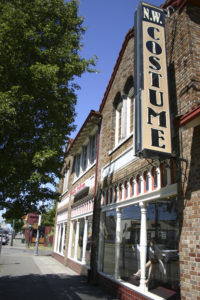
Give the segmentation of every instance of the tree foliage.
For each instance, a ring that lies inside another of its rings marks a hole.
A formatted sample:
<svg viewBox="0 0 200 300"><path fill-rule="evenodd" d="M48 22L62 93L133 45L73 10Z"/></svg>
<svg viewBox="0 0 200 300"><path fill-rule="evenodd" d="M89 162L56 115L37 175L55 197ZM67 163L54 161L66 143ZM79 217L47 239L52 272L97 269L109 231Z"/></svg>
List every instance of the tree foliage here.
<svg viewBox="0 0 200 300"><path fill-rule="evenodd" d="M55 201L51 201L53 202L47 207L45 209L42 214L41 223L44 226L50 226L54 227L55 222L56 210L56 203Z"/></svg>
<svg viewBox="0 0 200 300"><path fill-rule="evenodd" d="M55 184L55 178L60 177L60 171L63 160L63 146L67 143L69 134L74 128L73 123L75 114L76 92L78 87L75 83L75 78L86 71L90 71L95 64L95 59L85 59L80 56L81 41L85 31L82 18L78 16L78 3L74 0L66 2L62 0L0 0L0 13L1 17L0 24L0 203L11 210L17 202L25 214L30 207L36 204L38 200L43 200L57 197L56 193L48 187L47 183Z"/></svg>

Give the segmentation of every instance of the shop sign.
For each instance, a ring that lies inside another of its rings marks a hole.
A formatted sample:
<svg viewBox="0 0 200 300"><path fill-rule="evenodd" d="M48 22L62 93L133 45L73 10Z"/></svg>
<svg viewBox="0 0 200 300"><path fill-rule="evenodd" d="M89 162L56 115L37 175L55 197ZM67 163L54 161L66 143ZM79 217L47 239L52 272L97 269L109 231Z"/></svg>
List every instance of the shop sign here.
<svg viewBox="0 0 200 300"><path fill-rule="evenodd" d="M86 186L85 182L81 184L75 189L71 192L71 195L74 195L80 191Z"/></svg>
<svg viewBox="0 0 200 300"><path fill-rule="evenodd" d="M163 10L144 2L140 2L135 13L135 68L134 72L135 92L135 134L134 138L135 142L135 152L137 156L157 159L171 157L171 137L170 118L169 101L168 88L167 67L166 56L165 37L164 14Z"/></svg>

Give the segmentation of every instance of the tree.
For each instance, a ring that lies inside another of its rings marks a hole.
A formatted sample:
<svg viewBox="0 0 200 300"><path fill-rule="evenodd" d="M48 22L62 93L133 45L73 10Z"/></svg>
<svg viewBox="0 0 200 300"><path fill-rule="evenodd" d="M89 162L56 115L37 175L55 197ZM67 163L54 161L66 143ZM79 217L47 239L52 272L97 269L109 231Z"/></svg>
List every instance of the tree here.
<svg viewBox="0 0 200 300"><path fill-rule="evenodd" d="M46 207L45 212L44 210L42 214L41 225L46 226L50 226L54 227L55 222L56 208L56 201L52 201L48 207Z"/></svg>
<svg viewBox="0 0 200 300"><path fill-rule="evenodd" d="M73 0L66 2L62 0L1 0L0 5L0 129L0 203L12 211L14 206L20 207L24 215L30 207L37 205L38 200L57 199L58 194L51 189L47 183L55 184L55 179L61 176L60 172L63 161L63 146L67 143L69 134L74 128L74 122L76 98L76 91L79 87L75 83L75 78L86 71L90 71L95 64L95 58L86 60L80 56L81 40L84 34L83 19L78 16L78 6L77 1Z"/></svg>

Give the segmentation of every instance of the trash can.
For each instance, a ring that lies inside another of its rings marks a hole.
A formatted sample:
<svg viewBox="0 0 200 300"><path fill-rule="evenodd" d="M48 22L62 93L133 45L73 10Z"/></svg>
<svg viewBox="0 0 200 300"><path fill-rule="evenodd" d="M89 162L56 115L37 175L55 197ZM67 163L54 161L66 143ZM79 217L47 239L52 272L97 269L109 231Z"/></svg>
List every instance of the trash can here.
<svg viewBox="0 0 200 300"><path fill-rule="evenodd" d="M21 243L25 243L25 239L23 237L21 240Z"/></svg>

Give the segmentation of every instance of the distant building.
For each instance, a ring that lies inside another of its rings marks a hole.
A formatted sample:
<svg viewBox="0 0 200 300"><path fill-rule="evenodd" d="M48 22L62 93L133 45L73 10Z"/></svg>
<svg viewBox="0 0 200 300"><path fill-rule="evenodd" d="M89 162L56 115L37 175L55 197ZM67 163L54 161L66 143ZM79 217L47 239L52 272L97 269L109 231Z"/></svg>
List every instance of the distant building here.
<svg viewBox="0 0 200 300"><path fill-rule="evenodd" d="M28 244L34 243L36 242L37 230L38 226L39 214L35 213L30 213L25 216L24 217L24 225L22 228L24 231L25 243ZM47 246L51 246L53 243L53 234L51 234L51 226L41 226L39 232L39 243L44 245Z"/></svg>
<svg viewBox="0 0 200 300"><path fill-rule="evenodd" d="M145 96L160 109L152 111L150 105L138 108L137 95L133 87L137 88L138 74L134 73L134 53L135 27L127 33L98 112L91 110L75 139L68 144L62 172L64 177L60 182L61 201L57 205L54 246L54 257L80 274L88 274L89 280L98 283L106 288L118 299L200 299L200 247L199 243L200 229L200 182L199 178L200 160L200 20L200 2L196 0L167 0L162 6L165 12L166 43L170 114L172 150L167 156L164 152L165 130L168 126L167 109L160 108L165 98L164 92L159 90L166 74L161 72L162 62L159 55L162 53L160 35L161 31L154 21L162 22L156 9L150 15L147 4L143 17L153 24L147 32L150 43L145 44L151 54L143 67L150 79L144 83L152 85L152 90ZM150 125L153 133L152 147L160 148L160 157L151 150L139 150L141 139L145 136L144 144L149 141L147 130L140 135L139 129L144 129L143 121ZM138 121L138 110L147 109L149 114ZM140 52L143 48L136 48ZM155 95L159 95L159 102Z"/></svg>

